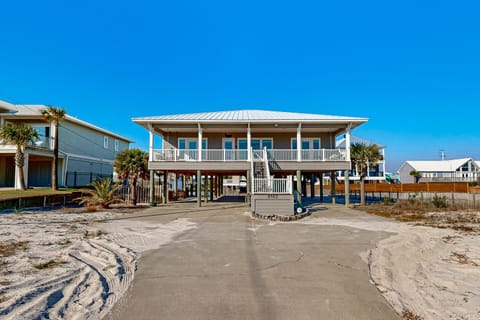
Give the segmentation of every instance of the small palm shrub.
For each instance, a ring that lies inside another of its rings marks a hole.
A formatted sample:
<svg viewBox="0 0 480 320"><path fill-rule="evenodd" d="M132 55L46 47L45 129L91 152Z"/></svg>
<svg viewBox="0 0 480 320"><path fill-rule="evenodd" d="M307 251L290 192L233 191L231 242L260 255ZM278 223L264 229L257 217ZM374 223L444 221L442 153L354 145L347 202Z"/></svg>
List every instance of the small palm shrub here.
<svg viewBox="0 0 480 320"><path fill-rule="evenodd" d="M439 196L435 194L432 199L432 204L437 208L447 208L448 206L448 204L446 196Z"/></svg>
<svg viewBox="0 0 480 320"><path fill-rule="evenodd" d="M120 189L121 185L113 183L111 178L107 178L103 179L99 179L89 185L93 189L88 189L82 190L88 195L80 197L80 204L86 204L88 209L96 206L100 206L103 208L108 208L111 204L123 202L123 201L120 197L116 195L116 191Z"/></svg>

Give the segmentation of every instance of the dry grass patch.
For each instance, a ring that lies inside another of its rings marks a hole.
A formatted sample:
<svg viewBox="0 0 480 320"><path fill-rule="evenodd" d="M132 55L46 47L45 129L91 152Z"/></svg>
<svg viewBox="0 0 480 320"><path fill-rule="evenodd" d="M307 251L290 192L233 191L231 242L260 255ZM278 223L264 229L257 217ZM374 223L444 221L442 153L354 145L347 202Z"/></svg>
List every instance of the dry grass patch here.
<svg viewBox="0 0 480 320"><path fill-rule="evenodd" d="M450 258L454 261L460 264L470 265L474 266L478 266L478 264L471 260L466 254L462 253L452 252Z"/></svg>
<svg viewBox="0 0 480 320"><path fill-rule="evenodd" d="M409 310L404 310L402 313L402 318L406 320L423 320L424 318L416 314Z"/></svg>
<svg viewBox="0 0 480 320"><path fill-rule="evenodd" d="M8 257L14 255L17 251L22 250L22 251L26 249L28 242L29 241L10 241L12 242L0 243L0 258L3 258Z"/></svg>
<svg viewBox="0 0 480 320"><path fill-rule="evenodd" d="M32 267L39 270L52 268L57 266L60 265L67 263L66 261L62 260L49 260L49 261L41 263L36 263L32 264Z"/></svg>
<svg viewBox="0 0 480 320"><path fill-rule="evenodd" d="M405 201L400 201L392 205L384 204L378 204L361 207L356 208L371 214L394 219L398 221L414 223L416 225L440 228L447 228L464 232L480 232L480 213L473 211L460 211L450 208L439 208L427 202L409 199Z"/></svg>

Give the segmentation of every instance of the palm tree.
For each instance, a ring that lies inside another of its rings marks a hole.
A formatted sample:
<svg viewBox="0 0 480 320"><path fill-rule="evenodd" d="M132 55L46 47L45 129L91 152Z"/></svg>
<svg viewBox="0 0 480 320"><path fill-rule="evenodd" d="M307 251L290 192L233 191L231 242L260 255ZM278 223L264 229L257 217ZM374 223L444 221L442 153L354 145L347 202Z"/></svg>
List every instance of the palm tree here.
<svg viewBox="0 0 480 320"><path fill-rule="evenodd" d="M129 183L131 187L131 197L130 197L132 205L136 205L137 201L137 192L136 187L138 178L148 178L148 153L137 148L127 149L117 154L115 159L114 164L115 171L121 179L128 179Z"/></svg>
<svg viewBox="0 0 480 320"><path fill-rule="evenodd" d="M58 128L60 120L64 119L66 115L66 111L64 109L53 107L55 106L50 106L46 109L42 110L42 115L44 119L53 125L54 135L54 145L53 150L54 156L52 164L52 182L51 182L53 190L58 190L58 174L57 170L58 166L58 155L59 151L58 142Z"/></svg>
<svg viewBox="0 0 480 320"><path fill-rule="evenodd" d="M85 203L89 206L95 206L99 205L103 208L108 209L111 204L123 202L120 198L116 193L121 187L121 185L113 183L111 178L106 178L97 180L90 184L91 189L82 190L89 195L80 197L80 205Z"/></svg>
<svg viewBox="0 0 480 320"><path fill-rule="evenodd" d="M378 161L382 160L382 156L380 153L377 144L367 145L360 143L355 143L351 145L351 155L352 167L355 167L358 171L360 178L361 185L360 196L361 196L360 203L361 205L365 205L365 179L367 175L367 170L369 166L375 165Z"/></svg>
<svg viewBox="0 0 480 320"><path fill-rule="evenodd" d="M4 143L8 144L12 144L16 146L15 161L16 166L18 170L20 185L20 190L26 190L24 173L23 170L25 158L24 152L27 145L34 142L38 135L37 131L30 126L26 124L20 124L16 125L8 124L0 129L0 139L2 139Z"/></svg>
<svg viewBox="0 0 480 320"><path fill-rule="evenodd" d="M421 176L420 172L416 171L417 170L413 170L409 172L409 175L413 177L414 177L414 179L415 183L418 183L420 178L421 178Z"/></svg>

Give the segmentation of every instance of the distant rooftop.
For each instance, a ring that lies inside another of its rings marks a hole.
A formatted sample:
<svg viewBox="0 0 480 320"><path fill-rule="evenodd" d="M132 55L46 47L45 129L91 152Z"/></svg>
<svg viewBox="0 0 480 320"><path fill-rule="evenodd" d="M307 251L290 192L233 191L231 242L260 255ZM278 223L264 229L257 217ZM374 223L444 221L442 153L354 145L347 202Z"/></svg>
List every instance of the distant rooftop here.
<svg viewBox="0 0 480 320"><path fill-rule="evenodd" d="M45 105L33 105L13 104L0 100L0 111L2 111L2 108L6 110L10 114L16 117L37 118L42 116L41 111L49 107ZM72 116L67 114L65 118L66 120L97 131L113 136L117 138L125 141L132 142L131 140L115 133L95 125Z"/></svg>
<svg viewBox="0 0 480 320"><path fill-rule="evenodd" d="M471 158L463 158L461 159L442 160L420 161L408 161L404 162L407 163L417 171L422 172L450 172L455 171L470 160L474 160ZM477 161L475 165L480 165Z"/></svg>
<svg viewBox="0 0 480 320"><path fill-rule="evenodd" d="M363 118L316 114L289 112L262 110L236 110L232 111L227 111L209 112L167 115L133 118L132 120L137 123L146 122L228 122L232 121L248 123L253 122L270 122L274 121L283 122L297 122L301 121L310 122L350 122L360 124L365 122L369 119Z"/></svg>

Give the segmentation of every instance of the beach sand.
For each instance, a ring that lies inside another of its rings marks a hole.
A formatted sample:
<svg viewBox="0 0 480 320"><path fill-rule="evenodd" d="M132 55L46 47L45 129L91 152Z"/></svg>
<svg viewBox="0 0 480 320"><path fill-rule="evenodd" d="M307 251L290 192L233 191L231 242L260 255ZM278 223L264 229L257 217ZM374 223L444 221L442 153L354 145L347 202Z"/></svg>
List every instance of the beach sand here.
<svg viewBox="0 0 480 320"><path fill-rule="evenodd" d="M134 276L137 259L142 252L162 247L184 232L196 228L196 224L186 218L175 219L167 223L147 222L128 218L129 213L100 212L88 213L70 213L52 212L44 213L0 214L0 319L44 318L57 319L98 319L103 317L126 291ZM323 225L333 225L366 230L390 232L391 236L377 243L375 247L361 255L369 267L371 281L399 314L408 311L425 319L480 319L480 235L478 231L463 232L450 229L414 225L350 210L346 218L312 217L293 223ZM457 215L462 213L448 212L441 215Z"/></svg>
<svg viewBox="0 0 480 320"><path fill-rule="evenodd" d="M369 266L371 280L392 306L400 315L407 314L416 315L426 320L453 319L476 320L480 319L480 233L478 229L470 232L457 231L450 229L444 221L463 214L470 215L480 215L479 213L453 211L439 213L442 228L418 226L411 223L399 222L392 219L375 219L371 216L359 214L354 218L344 219L322 218L311 219L302 223L326 225L336 225L367 230L392 232L392 236L377 243L375 248L367 252L363 256Z"/></svg>
<svg viewBox="0 0 480 320"><path fill-rule="evenodd" d="M113 220L98 224L98 220L122 218L125 214L105 212L93 213L41 213L0 215L0 319L32 319L37 318L62 319L98 319L103 317L126 290L133 279L138 257L143 251L158 248L180 233L196 226L187 219L179 219L163 225L132 220Z"/></svg>

